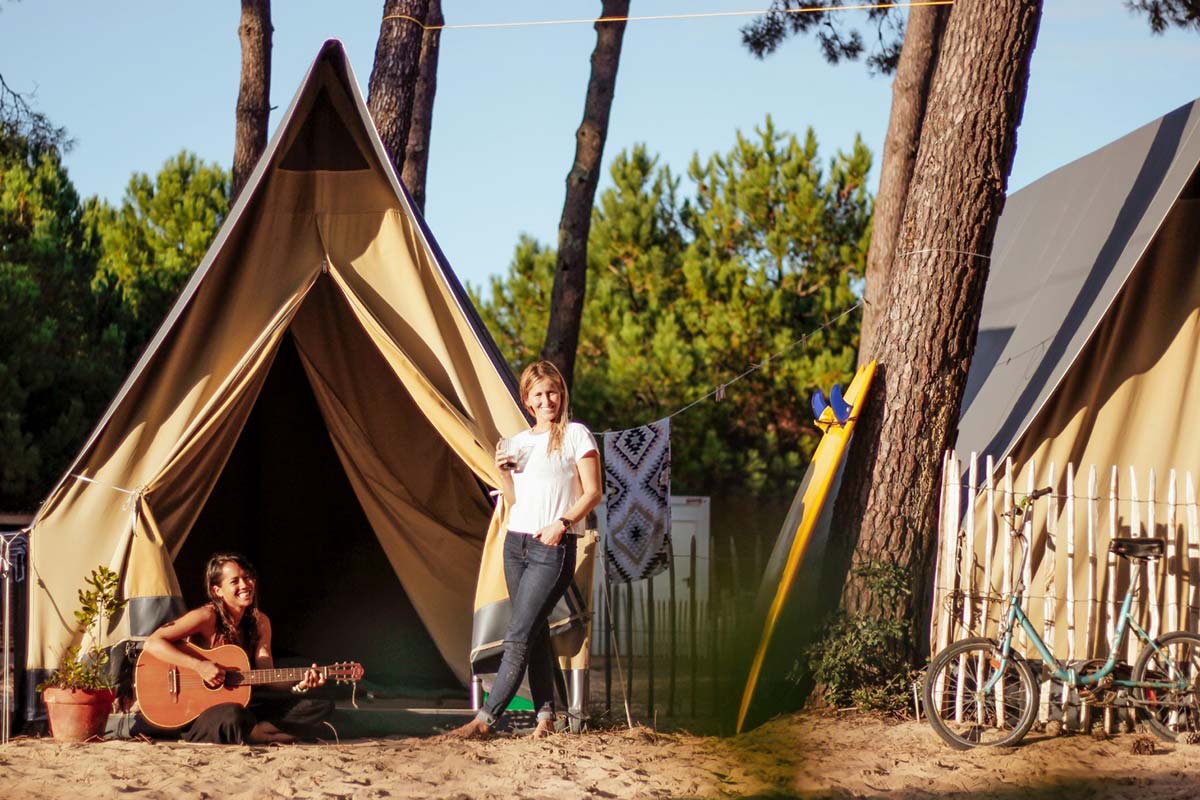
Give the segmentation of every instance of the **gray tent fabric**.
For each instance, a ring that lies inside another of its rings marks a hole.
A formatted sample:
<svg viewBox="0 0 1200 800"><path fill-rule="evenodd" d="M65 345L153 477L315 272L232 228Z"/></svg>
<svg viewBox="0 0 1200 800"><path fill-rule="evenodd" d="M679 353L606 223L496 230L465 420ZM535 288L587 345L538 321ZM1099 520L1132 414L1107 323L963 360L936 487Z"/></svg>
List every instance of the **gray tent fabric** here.
<svg viewBox="0 0 1200 800"><path fill-rule="evenodd" d="M998 463L1011 451L1063 381L1116 300L1200 163L1200 101L1192 101L1098 150L1047 175L1008 198L997 231L975 353L961 411L956 450L964 462L972 452L994 456Z"/></svg>

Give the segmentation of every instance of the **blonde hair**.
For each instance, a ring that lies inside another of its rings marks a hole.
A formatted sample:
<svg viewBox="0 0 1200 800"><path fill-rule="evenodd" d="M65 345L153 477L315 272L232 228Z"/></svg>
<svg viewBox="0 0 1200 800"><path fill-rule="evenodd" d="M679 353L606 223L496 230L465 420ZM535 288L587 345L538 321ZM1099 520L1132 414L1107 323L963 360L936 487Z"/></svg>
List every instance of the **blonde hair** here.
<svg viewBox="0 0 1200 800"><path fill-rule="evenodd" d="M528 397L534 385L544 379L549 379L555 384L560 396L560 403L557 417L551 424L548 452L556 452L561 450L569 420L569 393L562 374L552 362L545 360L540 360L527 366L521 374L519 385L521 401L528 409Z"/></svg>

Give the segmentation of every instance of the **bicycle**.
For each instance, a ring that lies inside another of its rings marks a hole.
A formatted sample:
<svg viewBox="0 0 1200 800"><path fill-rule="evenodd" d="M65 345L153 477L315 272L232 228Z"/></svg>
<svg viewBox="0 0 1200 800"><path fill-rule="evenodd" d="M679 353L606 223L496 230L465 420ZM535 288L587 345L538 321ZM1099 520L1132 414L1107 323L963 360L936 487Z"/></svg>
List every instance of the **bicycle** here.
<svg viewBox="0 0 1200 800"><path fill-rule="evenodd" d="M1180 630L1152 639L1130 613L1142 569L1135 570L1126 593L1107 660L1098 670L1082 672L1058 660L1036 631L1022 607L1024 565L1031 547L1023 532L1030 522L1035 499L1050 493L1050 487L1032 492L1010 512L1005 512L1009 536L1022 540L1022 559L1007 599L1008 609L997 640L984 637L967 638L951 643L933 658L927 670L923 688L924 711L936 733L952 747L963 750L980 746L1014 746L1032 727L1037 713L1040 684L1033 667L1013 646L1013 635L1019 623L1051 675L1097 707L1110 707L1120 701L1146 714L1146 723L1155 734L1168 741L1189 740L1200 731L1200 635ZM1162 538L1114 538L1109 551L1135 563L1159 560L1166 546ZM1118 652L1130 627L1144 644L1127 678L1124 664L1118 673Z"/></svg>

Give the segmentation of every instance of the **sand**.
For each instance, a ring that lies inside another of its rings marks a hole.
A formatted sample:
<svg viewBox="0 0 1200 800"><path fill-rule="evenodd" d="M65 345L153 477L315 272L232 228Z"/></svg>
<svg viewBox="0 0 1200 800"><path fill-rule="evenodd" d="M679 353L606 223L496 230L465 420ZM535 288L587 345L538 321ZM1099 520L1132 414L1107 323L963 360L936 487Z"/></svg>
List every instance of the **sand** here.
<svg viewBox="0 0 1200 800"><path fill-rule="evenodd" d="M764 797L1013 798L1192 798L1200 795L1200 746L1156 744L1154 754L1133 755L1139 734L1123 734L1101 742L1089 736L1032 734L1019 748L977 750L964 753L947 748L924 723L895 723L862 714L804 713L777 719L745 735L727 738L656 732L645 728L559 735L540 741L524 736L501 736L485 742L459 742L427 737L370 739L336 743L260 747L193 745L166 742L114 741L67 745L47 739L17 738L0 750L0 796L9 800L32 798L686 798Z"/></svg>

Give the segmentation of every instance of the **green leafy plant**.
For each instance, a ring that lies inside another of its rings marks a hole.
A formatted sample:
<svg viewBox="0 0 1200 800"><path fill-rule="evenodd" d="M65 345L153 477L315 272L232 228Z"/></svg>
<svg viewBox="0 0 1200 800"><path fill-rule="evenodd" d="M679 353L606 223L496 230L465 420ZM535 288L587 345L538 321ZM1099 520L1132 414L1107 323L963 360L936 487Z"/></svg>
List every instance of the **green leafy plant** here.
<svg viewBox="0 0 1200 800"><path fill-rule="evenodd" d="M803 663L793 673L803 673L805 665L827 704L840 707L851 706L864 710L903 715L911 703L910 689L913 673L900 645L910 636L910 629L905 621L878 614L847 614L838 611L825 626L816 642L805 651ZM909 593L907 576L899 567L890 564L872 563L855 569L884 608L895 607L895 602Z"/></svg>
<svg viewBox="0 0 1200 800"><path fill-rule="evenodd" d="M99 645L106 623L124 608L126 601L118 598L119 580L117 573L102 565L93 570L85 582L86 591L81 589L78 593L80 608L74 613L81 632L92 634L92 646L83 652L80 644L67 649L59 666L47 679L36 687L39 692L49 688L95 691L114 688L107 669L109 659L107 651Z"/></svg>

